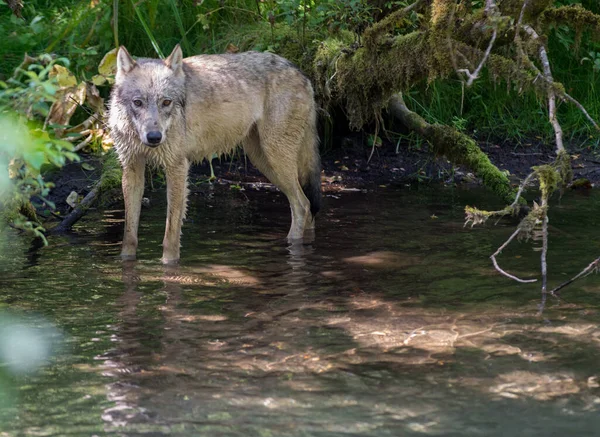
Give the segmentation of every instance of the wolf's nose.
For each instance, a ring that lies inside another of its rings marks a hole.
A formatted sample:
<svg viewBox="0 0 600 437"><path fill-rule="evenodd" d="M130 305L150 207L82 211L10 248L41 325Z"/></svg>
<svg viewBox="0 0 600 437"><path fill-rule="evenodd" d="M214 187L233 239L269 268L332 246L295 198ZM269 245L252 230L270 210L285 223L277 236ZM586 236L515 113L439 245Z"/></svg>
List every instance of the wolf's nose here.
<svg viewBox="0 0 600 437"><path fill-rule="evenodd" d="M162 138L162 134L158 131L152 131L147 133L147 139L148 143L153 144L159 144Z"/></svg>

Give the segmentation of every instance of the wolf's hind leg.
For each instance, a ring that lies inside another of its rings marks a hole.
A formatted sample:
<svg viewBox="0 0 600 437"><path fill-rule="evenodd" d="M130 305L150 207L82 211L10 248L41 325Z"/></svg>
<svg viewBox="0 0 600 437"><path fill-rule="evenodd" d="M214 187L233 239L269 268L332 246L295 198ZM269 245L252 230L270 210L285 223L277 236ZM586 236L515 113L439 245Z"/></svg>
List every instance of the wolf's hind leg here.
<svg viewBox="0 0 600 437"><path fill-rule="evenodd" d="M189 168L189 161L183 158L176 163L170 165L165 169L167 184L167 199L168 203L165 233L163 241L163 252L162 263L167 264L176 263L180 257L180 240L182 223L186 213L188 191L187 184L187 180Z"/></svg>
<svg viewBox="0 0 600 437"><path fill-rule="evenodd" d="M276 140L278 144L274 144L275 137L260 138L257 128L253 128L250 134L244 141L243 146L251 161L262 173L286 195L290 204L292 220L291 226L287 237L288 241L303 239L304 229L311 224L312 218L310 211L310 203L303 191L298 178L298 164L297 160L298 150L297 140L290 137L282 136Z"/></svg>
<svg viewBox="0 0 600 437"><path fill-rule="evenodd" d="M141 208L141 204L144 190L145 159L141 157L132 160L123 166L122 183L125 211L125 218L124 233L122 245L121 257L126 260L135 259L138 242L138 231Z"/></svg>

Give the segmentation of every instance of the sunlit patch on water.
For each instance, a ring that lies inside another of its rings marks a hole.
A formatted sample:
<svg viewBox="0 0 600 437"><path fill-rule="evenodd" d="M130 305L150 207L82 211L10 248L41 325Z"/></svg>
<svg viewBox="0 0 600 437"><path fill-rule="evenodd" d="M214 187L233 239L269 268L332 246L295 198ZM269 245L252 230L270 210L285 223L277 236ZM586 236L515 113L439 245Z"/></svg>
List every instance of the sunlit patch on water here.
<svg viewBox="0 0 600 437"><path fill-rule="evenodd" d="M183 231L181 265L166 267L159 264L165 208L157 202L141 216L139 260L123 264L118 258L123 212L107 211L101 221L91 218L70 235L52 240L52 247L33 251L19 239L8 240L12 256L2 255L0 304L27 315L40 313L56 331L65 333L66 343L54 356L45 354L33 373L11 376L0 366L0 393L8 393L14 402L0 405L0 435L65 435L376 436L418 435L469 436L595 435L600 423L600 319L597 278L590 277L564 291L566 303L549 300L543 313L538 315L539 285L519 285L497 275L488 258L513 230L507 226L463 229L462 204L486 204L484 193L434 191L425 193L398 191L342 194L326 199L314 244L287 246L283 240L288 227L289 206L275 193L250 194L250 203L195 198ZM551 220L559 231L550 238L550 281L560 283L589 263L589 234L598 201L567 196ZM502 254L507 269L535 276L539 254L518 244ZM16 334L38 328L33 317L26 317L10 332L8 349L34 358Z"/></svg>
<svg viewBox="0 0 600 437"><path fill-rule="evenodd" d="M14 375L26 375L34 372L44 365L62 344L63 339L61 334L56 327L41 316L29 315L26 319L23 315L0 311L0 365L10 373Z"/></svg>

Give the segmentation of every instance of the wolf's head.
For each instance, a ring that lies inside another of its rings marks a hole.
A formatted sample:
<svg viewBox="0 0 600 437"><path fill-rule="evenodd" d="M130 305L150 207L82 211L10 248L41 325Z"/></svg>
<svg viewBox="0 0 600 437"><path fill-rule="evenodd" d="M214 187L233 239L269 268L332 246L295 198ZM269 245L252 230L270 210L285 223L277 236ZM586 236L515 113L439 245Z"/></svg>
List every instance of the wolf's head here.
<svg viewBox="0 0 600 437"><path fill-rule="evenodd" d="M176 115L180 115L185 103L185 74L183 70L183 58L181 49L178 44L168 58L164 60L152 59L140 59L136 62L122 45L119 49L117 56L117 70L111 105L118 105L119 116L124 117L133 125L141 142L153 149L166 141L169 129Z"/></svg>

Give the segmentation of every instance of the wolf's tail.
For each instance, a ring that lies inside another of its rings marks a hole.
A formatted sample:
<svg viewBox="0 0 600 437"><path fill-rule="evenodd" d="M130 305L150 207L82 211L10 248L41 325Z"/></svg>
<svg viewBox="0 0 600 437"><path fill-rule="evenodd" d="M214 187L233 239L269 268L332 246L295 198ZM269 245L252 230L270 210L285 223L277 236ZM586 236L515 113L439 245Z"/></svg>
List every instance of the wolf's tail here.
<svg viewBox="0 0 600 437"><path fill-rule="evenodd" d="M321 163L319 151L319 143L316 128L316 114L313 114L309 128L307 130L303 150L301 150L300 168L299 171L300 181L303 191L310 203L310 209L313 217L317 214L321 206Z"/></svg>
<svg viewBox="0 0 600 437"><path fill-rule="evenodd" d="M318 213L321 207L321 186L320 163L320 159L317 159L318 163L315 167L311 168L311 170L307 180L302 186L303 191L309 201L311 206L310 210L313 217Z"/></svg>

